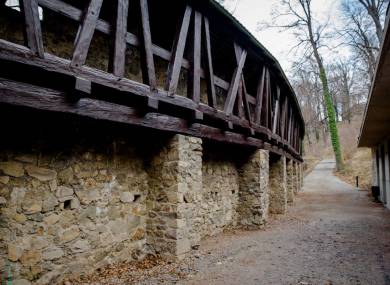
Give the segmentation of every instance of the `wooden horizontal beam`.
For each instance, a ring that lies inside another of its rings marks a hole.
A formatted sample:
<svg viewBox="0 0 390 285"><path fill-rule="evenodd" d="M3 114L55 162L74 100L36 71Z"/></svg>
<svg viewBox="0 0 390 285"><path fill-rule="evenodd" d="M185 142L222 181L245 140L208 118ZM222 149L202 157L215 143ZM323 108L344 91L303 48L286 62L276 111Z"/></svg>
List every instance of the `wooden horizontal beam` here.
<svg viewBox="0 0 390 285"><path fill-rule="evenodd" d="M184 134L222 142L249 146L259 148L266 147L262 140L254 138L248 138L244 135L230 132L221 131L220 129L200 124L192 124L186 120L174 117L156 113L148 113L145 115L130 107L88 98L82 98L74 104L66 100L66 93L64 92L8 80L0 78L0 103L27 107L40 110L69 113L96 119L123 123L165 131ZM269 150L295 160L300 161L282 149L271 146Z"/></svg>
<svg viewBox="0 0 390 285"><path fill-rule="evenodd" d="M77 77L87 81L91 82L92 90L100 86L106 88L112 98L124 99L128 98L130 99L134 96L142 98L145 100L157 100L177 107L195 112L199 111L213 120L225 121L230 121L244 131L242 137L248 137L249 122L236 116L230 116L230 118L222 111L218 111L205 104L197 104L190 99L176 95L172 97L167 96L165 91L158 90L152 93L148 85L136 82L128 79L120 78L108 73L85 66L79 67L70 67L70 61L48 54L43 58L36 57L28 48L2 40L0 40L0 60L22 64L30 69L33 67L53 75L57 74L63 77L66 76L73 79ZM269 131L262 127L253 125L252 127L257 133L269 136ZM286 151L295 156L295 151L289 145ZM57 88L62 88L65 92L69 87L59 84ZM298 154L297 158L301 157Z"/></svg>

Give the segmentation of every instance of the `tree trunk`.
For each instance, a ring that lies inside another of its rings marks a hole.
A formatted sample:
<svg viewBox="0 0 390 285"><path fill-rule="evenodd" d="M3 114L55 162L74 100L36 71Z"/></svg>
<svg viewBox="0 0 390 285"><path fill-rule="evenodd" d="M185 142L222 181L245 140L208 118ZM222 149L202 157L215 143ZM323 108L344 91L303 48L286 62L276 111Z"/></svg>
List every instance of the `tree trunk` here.
<svg viewBox="0 0 390 285"><path fill-rule="evenodd" d="M325 102L328 118L328 122L332 145L336 160L336 164L337 170L341 170L343 167L343 163L341 151L341 146L340 144L338 130L336 120L336 116L331 96L329 89L326 73L321 61L319 63L320 78L322 83L324 100Z"/></svg>

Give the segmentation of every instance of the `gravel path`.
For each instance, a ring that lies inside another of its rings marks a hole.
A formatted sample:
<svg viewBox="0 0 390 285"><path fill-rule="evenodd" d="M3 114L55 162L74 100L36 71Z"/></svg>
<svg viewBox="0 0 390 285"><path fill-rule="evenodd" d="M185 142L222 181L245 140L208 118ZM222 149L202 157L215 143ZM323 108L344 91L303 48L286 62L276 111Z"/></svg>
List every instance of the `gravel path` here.
<svg viewBox="0 0 390 285"><path fill-rule="evenodd" d="M286 215L273 218L265 231L243 232L215 237L205 241L194 265L196 273L180 284L291 284L390 284L390 211L386 210L379 204L370 201L366 192L357 190L340 180L331 173L335 163L331 160L323 160L305 180L305 186Z"/></svg>
<svg viewBox="0 0 390 285"><path fill-rule="evenodd" d="M204 285L219 284L228 285L232 284L280 285L284 284L319 285L352 284L390 285L390 211L384 209L382 205L371 201L367 196L367 192L358 190L343 182L333 175L334 161L324 159L305 180L305 185L286 215L273 216L265 229L257 231L238 231L227 233L205 240L198 251L180 263L164 263L141 270L135 270L125 265L121 268L115 268L106 274L98 273L94 282L85 283L81 282L76 284L163 284Z"/></svg>

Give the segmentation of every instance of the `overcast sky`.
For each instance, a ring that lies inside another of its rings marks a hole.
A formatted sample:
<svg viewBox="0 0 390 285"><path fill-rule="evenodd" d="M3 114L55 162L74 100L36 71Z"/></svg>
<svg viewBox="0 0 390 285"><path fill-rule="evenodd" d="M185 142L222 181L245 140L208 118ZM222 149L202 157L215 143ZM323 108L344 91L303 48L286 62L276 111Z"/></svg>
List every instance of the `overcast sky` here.
<svg viewBox="0 0 390 285"><path fill-rule="evenodd" d="M290 71L293 58L296 57L290 50L297 42L291 32L281 32L277 29L269 29L261 31L257 31L257 25L259 21L264 21L271 22L272 18L272 10L276 8L280 2L280 0L225 0L227 9L232 12L235 17L274 55L280 63L282 67L287 73ZM328 20L331 25L338 25L340 21L339 8L340 0L314 0L312 3L314 13L316 18L324 22ZM323 50L322 53L330 53L335 51Z"/></svg>

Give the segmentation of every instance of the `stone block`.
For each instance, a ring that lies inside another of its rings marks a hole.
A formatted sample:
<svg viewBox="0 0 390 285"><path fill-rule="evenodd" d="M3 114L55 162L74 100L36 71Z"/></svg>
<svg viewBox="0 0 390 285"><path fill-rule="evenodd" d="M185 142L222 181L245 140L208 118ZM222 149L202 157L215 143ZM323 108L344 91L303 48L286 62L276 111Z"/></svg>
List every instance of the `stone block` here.
<svg viewBox="0 0 390 285"><path fill-rule="evenodd" d="M24 171L23 164L18 162L10 161L6 162L0 162L0 170L2 170L5 175L8 175L14 177L21 177L24 175Z"/></svg>
<svg viewBox="0 0 390 285"><path fill-rule="evenodd" d="M56 193L56 196L59 198L63 198L70 197L72 196L74 192L72 188L64 186L58 186Z"/></svg>
<svg viewBox="0 0 390 285"><path fill-rule="evenodd" d="M58 234L59 239L60 243L66 243L71 241L75 239L80 235L80 231L77 226L73 226L65 230L60 231Z"/></svg>
<svg viewBox="0 0 390 285"><path fill-rule="evenodd" d="M21 246L14 244L8 244L8 259L11 261L15 262L19 260L23 253L23 248Z"/></svg>
<svg viewBox="0 0 390 285"><path fill-rule="evenodd" d="M5 184L5 185L8 184L9 180L9 176L0 176L0 183Z"/></svg>
<svg viewBox="0 0 390 285"><path fill-rule="evenodd" d="M53 260L58 259L64 256L65 253L64 252L61 248L56 247L53 247L49 248L44 251L42 256L44 260Z"/></svg>
<svg viewBox="0 0 390 285"><path fill-rule="evenodd" d="M54 170L43 168L38 167L34 165L29 165L25 167L28 174L28 175L37 179L40 181L44 182L52 180L56 178L57 176L57 172Z"/></svg>

